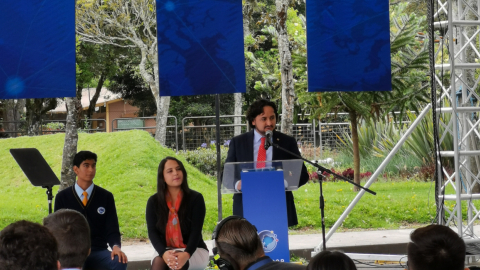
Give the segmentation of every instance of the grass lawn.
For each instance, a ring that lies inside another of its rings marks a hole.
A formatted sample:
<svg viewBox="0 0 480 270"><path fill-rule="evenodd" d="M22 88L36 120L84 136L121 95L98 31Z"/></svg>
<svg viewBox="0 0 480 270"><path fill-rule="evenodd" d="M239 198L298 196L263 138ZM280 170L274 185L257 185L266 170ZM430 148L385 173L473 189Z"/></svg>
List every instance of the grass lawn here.
<svg viewBox="0 0 480 270"><path fill-rule="evenodd" d="M159 146L147 132L139 131L109 133L79 134L79 150L89 150L98 153L97 173L94 183L112 192L115 197L121 232L124 238L146 238L145 209L147 199L156 192L156 175L159 161L167 155L176 156L181 160L186 161L181 155L177 155L172 150ZM23 219L39 222L48 214L47 197L43 188L32 186L13 159L8 150L12 148L37 147L59 178L60 173L64 138L64 134L33 137L24 137L0 140L0 184L2 188L0 195L0 229L15 221ZM347 229L375 229L379 228L392 229L417 224L429 224L435 215L434 184L414 181L376 182L370 188L377 192L377 196L365 194L341 227ZM319 232L321 223L319 207L319 184L309 183L294 193L299 220L299 224L290 233ZM204 238L210 237L217 220L217 204L216 181L185 162L190 187L202 193L206 199L207 214L204 226ZM348 183L338 182L328 182L323 184L326 203L326 221L327 229L332 226L356 194ZM222 200L224 217L231 213L232 205L231 195L225 195ZM55 195L59 187L54 187Z"/></svg>

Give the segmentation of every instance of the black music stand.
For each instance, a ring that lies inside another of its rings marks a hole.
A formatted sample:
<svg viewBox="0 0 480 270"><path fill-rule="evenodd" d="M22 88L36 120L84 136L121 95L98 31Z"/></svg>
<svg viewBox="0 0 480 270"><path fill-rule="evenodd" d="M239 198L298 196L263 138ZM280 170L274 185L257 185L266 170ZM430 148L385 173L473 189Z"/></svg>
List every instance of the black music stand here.
<svg viewBox="0 0 480 270"><path fill-rule="evenodd" d="M52 213L52 202L53 198L52 191L52 186L61 184L51 168L37 149L33 148L24 148L22 149L10 149L10 152L13 157L33 186L40 186L47 189L46 193L47 195L49 207L49 214Z"/></svg>

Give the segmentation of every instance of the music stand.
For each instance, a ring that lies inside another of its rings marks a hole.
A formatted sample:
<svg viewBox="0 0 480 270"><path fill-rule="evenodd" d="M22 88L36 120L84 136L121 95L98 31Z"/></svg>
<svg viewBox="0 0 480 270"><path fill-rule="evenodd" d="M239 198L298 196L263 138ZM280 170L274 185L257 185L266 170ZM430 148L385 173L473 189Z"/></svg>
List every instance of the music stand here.
<svg viewBox="0 0 480 270"><path fill-rule="evenodd" d="M40 186L47 189L46 193L47 195L49 207L49 214L52 213L52 202L53 198L52 191L52 186L61 184L51 168L37 149L33 148L24 148L22 149L10 149L10 152L13 157L33 186Z"/></svg>

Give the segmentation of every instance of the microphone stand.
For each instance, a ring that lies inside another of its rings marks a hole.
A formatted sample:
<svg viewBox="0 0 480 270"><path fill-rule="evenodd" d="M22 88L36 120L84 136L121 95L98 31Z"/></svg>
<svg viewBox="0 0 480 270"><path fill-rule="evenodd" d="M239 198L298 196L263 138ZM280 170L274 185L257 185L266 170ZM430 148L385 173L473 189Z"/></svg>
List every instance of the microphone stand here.
<svg viewBox="0 0 480 270"><path fill-rule="evenodd" d="M272 140L267 140L269 145L281 150L302 160L310 164L311 164L317 168L317 174L319 175L320 191L320 202L321 218L322 232L323 246L323 250L326 250L325 231L325 219L324 210L325 206L323 194L322 181L323 176L324 178L323 172L331 174L344 181L348 182L353 185L362 189L376 196L376 192L373 191L358 184L343 176L339 175L324 167L315 162L311 162L311 161L306 159L301 156L286 149L273 142L273 138Z"/></svg>

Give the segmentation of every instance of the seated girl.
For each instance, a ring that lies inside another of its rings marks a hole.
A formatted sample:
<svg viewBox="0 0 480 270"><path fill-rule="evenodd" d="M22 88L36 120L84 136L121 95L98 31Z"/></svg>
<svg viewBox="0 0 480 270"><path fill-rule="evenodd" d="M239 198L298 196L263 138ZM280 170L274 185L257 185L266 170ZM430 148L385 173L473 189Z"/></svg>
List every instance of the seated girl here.
<svg viewBox="0 0 480 270"><path fill-rule="evenodd" d="M175 269L173 270L186 269L205 269L209 261L209 257L208 250L205 243L202 238L202 229L206 212L205 203L202 194L190 189L187 180L187 173L182 163L178 159L171 157L167 157L160 162L157 177L157 193L151 196L147 202L146 213L147 226L149 238L155 250L154 256L152 260L152 270Z"/></svg>

